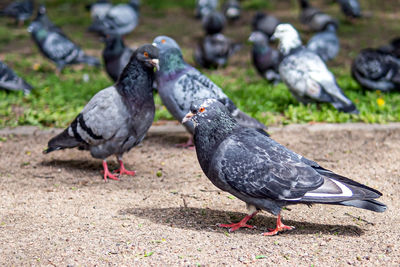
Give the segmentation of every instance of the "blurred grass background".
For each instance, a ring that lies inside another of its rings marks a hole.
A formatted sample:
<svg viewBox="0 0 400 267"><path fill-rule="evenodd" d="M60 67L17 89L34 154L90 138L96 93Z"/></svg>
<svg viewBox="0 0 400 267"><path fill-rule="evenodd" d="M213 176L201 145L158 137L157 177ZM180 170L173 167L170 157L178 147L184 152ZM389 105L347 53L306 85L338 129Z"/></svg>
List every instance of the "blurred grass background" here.
<svg viewBox="0 0 400 267"><path fill-rule="evenodd" d="M378 91L364 91L352 78L350 74L351 61L361 48L378 46L387 42L400 32L398 17L400 7L395 0L380 1L376 0L360 0L364 12L367 17L351 22L347 21L341 13L338 5L330 0L311 0L310 2L326 12L338 18L340 22L339 35L341 42L341 51L338 58L328 64L348 97L355 102L361 115L351 115L338 112L328 104L316 104L304 105L297 102L291 95L284 84L270 85L256 73L250 59L250 46L246 41L251 31L250 24L252 17L256 11L264 11L276 15L281 21L293 23L305 41L313 34L298 23L298 5L296 0L243 0L242 5L244 9L242 18L235 24L226 26L225 34L235 40L245 44L239 53L232 57L227 68L216 70L201 70L223 89L241 109L268 125L315 122L354 122L383 123L400 121L400 92L384 94ZM82 65L68 66L59 77L55 73L55 66L41 55L26 30L27 24L19 29L12 19L0 17L0 58L35 88L28 97L19 92L0 91L0 127L23 125L34 125L46 127L65 127L81 110L87 102L96 92L113 84L102 68L93 68ZM200 22L194 19L194 0L142 0L140 24L134 31L125 38L126 44L132 47L151 42L158 35L168 35L176 39L183 49L185 59L192 64L193 48L202 33ZM91 22L90 15L84 8L85 4L93 2L88 0L53 0L45 1L49 16L55 24L61 27L68 36L82 47L88 54L100 57L103 46L98 37L85 31ZM156 120L172 118L156 95ZM88 76L90 81L84 82L84 76ZM5 5L8 1L2 1L1 6Z"/></svg>

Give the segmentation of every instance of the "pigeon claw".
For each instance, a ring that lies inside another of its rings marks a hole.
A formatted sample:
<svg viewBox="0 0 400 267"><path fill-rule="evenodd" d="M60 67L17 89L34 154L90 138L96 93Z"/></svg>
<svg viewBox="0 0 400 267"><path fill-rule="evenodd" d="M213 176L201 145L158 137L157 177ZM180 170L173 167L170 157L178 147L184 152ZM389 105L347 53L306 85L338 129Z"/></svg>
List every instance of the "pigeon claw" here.
<svg viewBox="0 0 400 267"><path fill-rule="evenodd" d="M230 233L235 231L241 228L246 228L255 229L256 227L256 226L245 224L247 223L238 222L240 223L224 224L217 224L218 227L231 228L228 230Z"/></svg>
<svg viewBox="0 0 400 267"><path fill-rule="evenodd" d="M124 174L132 176L133 176L137 173L134 171L132 171L126 170L122 161L123 160L119 160L120 166L120 168L112 172L114 173L118 173L119 175L120 176Z"/></svg>
<svg viewBox="0 0 400 267"><path fill-rule="evenodd" d="M190 150L194 150L195 148L193 141L193 137L191 136L186 143L184 143L176 144L176 148L177 147L185 148Z"/></svg>
<svg viewBox="0 0 400 267"><path fill-rule="evenodd" d="M277 218L277 225L275 229L268 229L269 232L264 233L261 235L268 236L273 236L279 234L281 232L295 229L296 228L292 226L288 226L284 225L281 221L281 218L280 213Z"/></svg>
<svg viewBox="0 0 400 267"><path fill-rule="evenodd" d="M107 181L107 178L114 179L112 180L117 180L118 182L119 178L114 175L109 171L107 163L104 159L103 161L103 166L104 180Z"/></svg>

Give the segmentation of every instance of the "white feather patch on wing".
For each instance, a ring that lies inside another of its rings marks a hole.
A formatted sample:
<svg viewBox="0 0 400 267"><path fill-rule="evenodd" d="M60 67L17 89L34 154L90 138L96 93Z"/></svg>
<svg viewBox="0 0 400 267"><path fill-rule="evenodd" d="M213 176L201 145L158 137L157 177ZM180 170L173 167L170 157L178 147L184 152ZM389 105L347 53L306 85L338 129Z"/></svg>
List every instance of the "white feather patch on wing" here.
<svg viewBox="0 0 400 267"><path fill-rule="evenodd" d="M354 194L352 192L347 186L340 182L333 179L329 179L333 182L341 189L342 193L340 194L319 193L317 193L309 192L304 195L304 197L350 197Z"/></svg>

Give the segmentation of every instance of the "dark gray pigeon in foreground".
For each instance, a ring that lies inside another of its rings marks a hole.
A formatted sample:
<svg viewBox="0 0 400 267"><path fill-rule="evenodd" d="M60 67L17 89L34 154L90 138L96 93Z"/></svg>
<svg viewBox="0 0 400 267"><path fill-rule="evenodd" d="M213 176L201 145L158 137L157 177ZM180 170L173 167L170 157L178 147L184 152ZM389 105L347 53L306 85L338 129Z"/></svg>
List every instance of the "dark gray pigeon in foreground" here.
<svg viewBox="0 0 400 267"><path fill-rule="evenodd" d="M261 12L257 12L254 16L252 20L252 30L255 31L259 31L265 34L270 38L273 34L277 25L281 23L280 22L277 18L270 14L268 14Z"/></svg>
<svg viewBox="0 0 400 267"><path fill-rule="evenodd" d="M112 4L107 0L97 0L95 3L89 4L85 6L88 11L89 9L92 20L93 19L103 19L106 15L108 11L112 8Z"/></svg>
<svg viewBox="0 0 400 267"><path fill-rule="evenodd" d="M106 158L112 155L116 156L120 164L120 168L116 171L121 175L123 174L134 175L135 171L127 171L124 166L122 160L123 154L141 142L153 121L155 112L155 108L152 85L154 77L154 68L158 66L158 49L151 45L143 45L137 49L115 85L111 86L100 91L93 97L71 124L70 126L61 133L50 140L48 146L44 153L48 153L56 150L78 147L80 149L89 150L92 156L103 160L104 175L104 179L110 178L115 180L119 179L108 170Z"/></svg>
<svg viewBox="0 0 400 267"><path fill-rule="evenodd" d="M207 77L191 66L184 61L180 48L174 40L166 36L159 36L154 39L153 44L159 48L160 54L160 70L156 74L158 88L158 92L164 104L169 111L177 120L181 121L185 115L189 110L191 102L197 99L213 97L217 99L224 104L235 119L242 125L255 128L261 130L265 130L266 126L238 109L232 101L224 92ZM184 126L192 135L194 131L193 124L189 122Z"/></svg>
<svg viewBox="0 0 400 267"><path fill-rule="evenodd" d="M25 0L21 1L16 1L12 2L8 5L1 11L0 10L0 15L11 17L15 18L17 24L21 26L22 24L32 16L34 7L34 1L32 0Z"/></svg>
<svg viewBox="0 0 400 267"><path fill-rule="evenodd" d="M280 53L275 49L269 46L269 41L266 35L259 31L255 31L249 36L249 41L253 43L252 54L252 60L254 65L258 72L262 77L270 82L275 84L280 81L279 69L279 65L281 58Z"/></svg>
<svg viewBox="0 0 400 267"><path fill-rule="evenodd" d="M363 87L373 91L378 90L385 92L397 89L400 89L400 60L392 55L376 49L362 49L354 60L351 69L352 75L357 82L363 86Z"/></svg>
<svg viewBox="0 0 400 267"><path fill-rule="evenodd" d="M217 10L219 0L196 0L195 17L199 19L201 19L210 13Z"/></svg>
<svg viewBox="0 0 400 267"><path fill-rule="evenodd" d="M226 66L230 57L241 48L240 44L234 42L221 33L210 35L205 36L199 43L196 48L194 54L195 63L204 68L218 68Z"/></svg>
<svg viewBox="0 0 400 267"><path fill-rule="evenodd" d="M340 49L340 45L338 37L336 31L336 24L328 24L324 31L316 33L307 43L307 48L312 51L319 55L324 62L334 59L337 55Z"/></svg>
<svg viewBox="0 0 400 267"><path fill-rule="evenodd" d="M273 38L279 39L279 49L283 56L283 58L279 66L279 71L281 78L288 87L297 100L303 103L316 102L325 102L330 103L339 111L356 114L359 113L355 105L344 94L338 85L334 76L329 70L321 58L315 53L302 46L299 35L292 25L288 24L279 24L276 29Z"/></svg>
<svg viewBox="0 0 400 267"><path fill-rule="evenodd" d="M322 31L326 28L328 24L333 24L337 26L335 27L338 27L338 23L336 19L333 18L329 15L314 7L309 4L308 0L299 0L301 9L299 18L301 23L305 25L310 29L314 31Z"/></svg>
<svg viewBox="0 0 400 267"><path fill-rule="evenodd" d="M362 16L361 9L361 7L358 0L338 0L336 1L340 4L342 12L348 17L351 18L358 18Z"/></svg>
<svg viewBox="0 0 400 267"><path fill-rule="evenodd" d="M140 0L131 0L126 4L119 4L110 8L104 17L95 19L92 24L89 28L89 31L97 33L102 36L111 35L125 35L129 33L135 29L139 22L139 12Z"/></svg>
<svg viewBox="0 0 400 267"><path fill-rule="evenodd" d="M241 14L241 10L240 3L238 0L226 0L222 6L222 11L227 19L230 21L234 21L239 19Z"/></svg>
<svg viewBox="0 0 400 267"><path fill-rule="evenodd" d="M3 89L13 91L22 91L26 94L29 94L33 87L16 74L11 68L7 66L4 62L0 61L0 89Z"/></svg>
<svg viewBox="0 0 400 267"><path fill-rule="evenodd" d="M113 80L113 81L117 81L119 76L129 61L134 51L130 47L126 47L121 36L117 35L114 36L110 35L105 37L105 48L102 54L106 70L108 74Z"/></svg>
<svg viewBox="0 0 400 267"><path fill-rule="evenodd" d="M79 46L74 43L57 27L48 19L46 13L42 13L39 8L38 15L28 28L34 41L43 55L55 63L57 67L57 71L61 72L64 67L69 64L74 64L85 63L94 66L100 66L100 62L97 58L87 55Z"/></svg>
<svg viewBox="0 0 400 267"><path fill-rule="evenodd" d="M246 223L262 209L278 216L277 227L273 230L263 234L270 236L286 230L294 229L281 223L280 211L283 207L296 204L329 204L350 206L383 213L387 208L384 204L376 201L382 194L376 190L345 177L337 174L320 166L315 162L295 153L256 130L239 125L223 104L214 99L201 99L193 102L189 113L184 117L183 122L191 121L195 124L194 141L198 160L203 171L213 184L222 190L228 192L246 203L248 210L248 215L238 223L226 224L220 224L219 227L227 227L232 232L242 227L255 228Z"/></svg>
<svg viewBox="0 0 400 267"><path fill-rule="evenodd" d="M203 17L202 22L202 26L206 34L209 35L213 34L220 33L222 32L225 26L226 22L224 15L222 13L215 11L213 11Z"/></svg>

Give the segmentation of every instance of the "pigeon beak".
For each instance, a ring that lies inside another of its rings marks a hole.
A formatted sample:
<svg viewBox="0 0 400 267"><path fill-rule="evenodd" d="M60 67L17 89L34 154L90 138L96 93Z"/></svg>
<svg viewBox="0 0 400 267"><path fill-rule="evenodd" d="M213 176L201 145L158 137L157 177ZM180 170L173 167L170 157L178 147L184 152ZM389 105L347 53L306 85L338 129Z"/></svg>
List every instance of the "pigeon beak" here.
<svg viewBox="0 0 400 267"><path fill-rule="evenodd" d="M157 47L157 44L153 42L152 45L156 47Z"/></svg>
<svg viewBox="0 0 400 267"><path fill-rule="evenodd" d="M252 32L248 39L248 42L252 43L253 41L254 43L255 37L254 31L253 34Z"/></svg>
<svg viewBox="0 0 400 267"><path fill-rule="evenodd" d="M160 68L159 65L159 60L157 59L152 59L148 62L150 62L150 64L154 66L157 70L158 72Z"/></svg>
<svg viewBox="0 0 400 267"><path fill-rule="evenodd" d="M191 120L191 118L195 115L191 112L189 112L189 114L188 112L184 118L183 117L182 124L183 124Z"/></svg>

